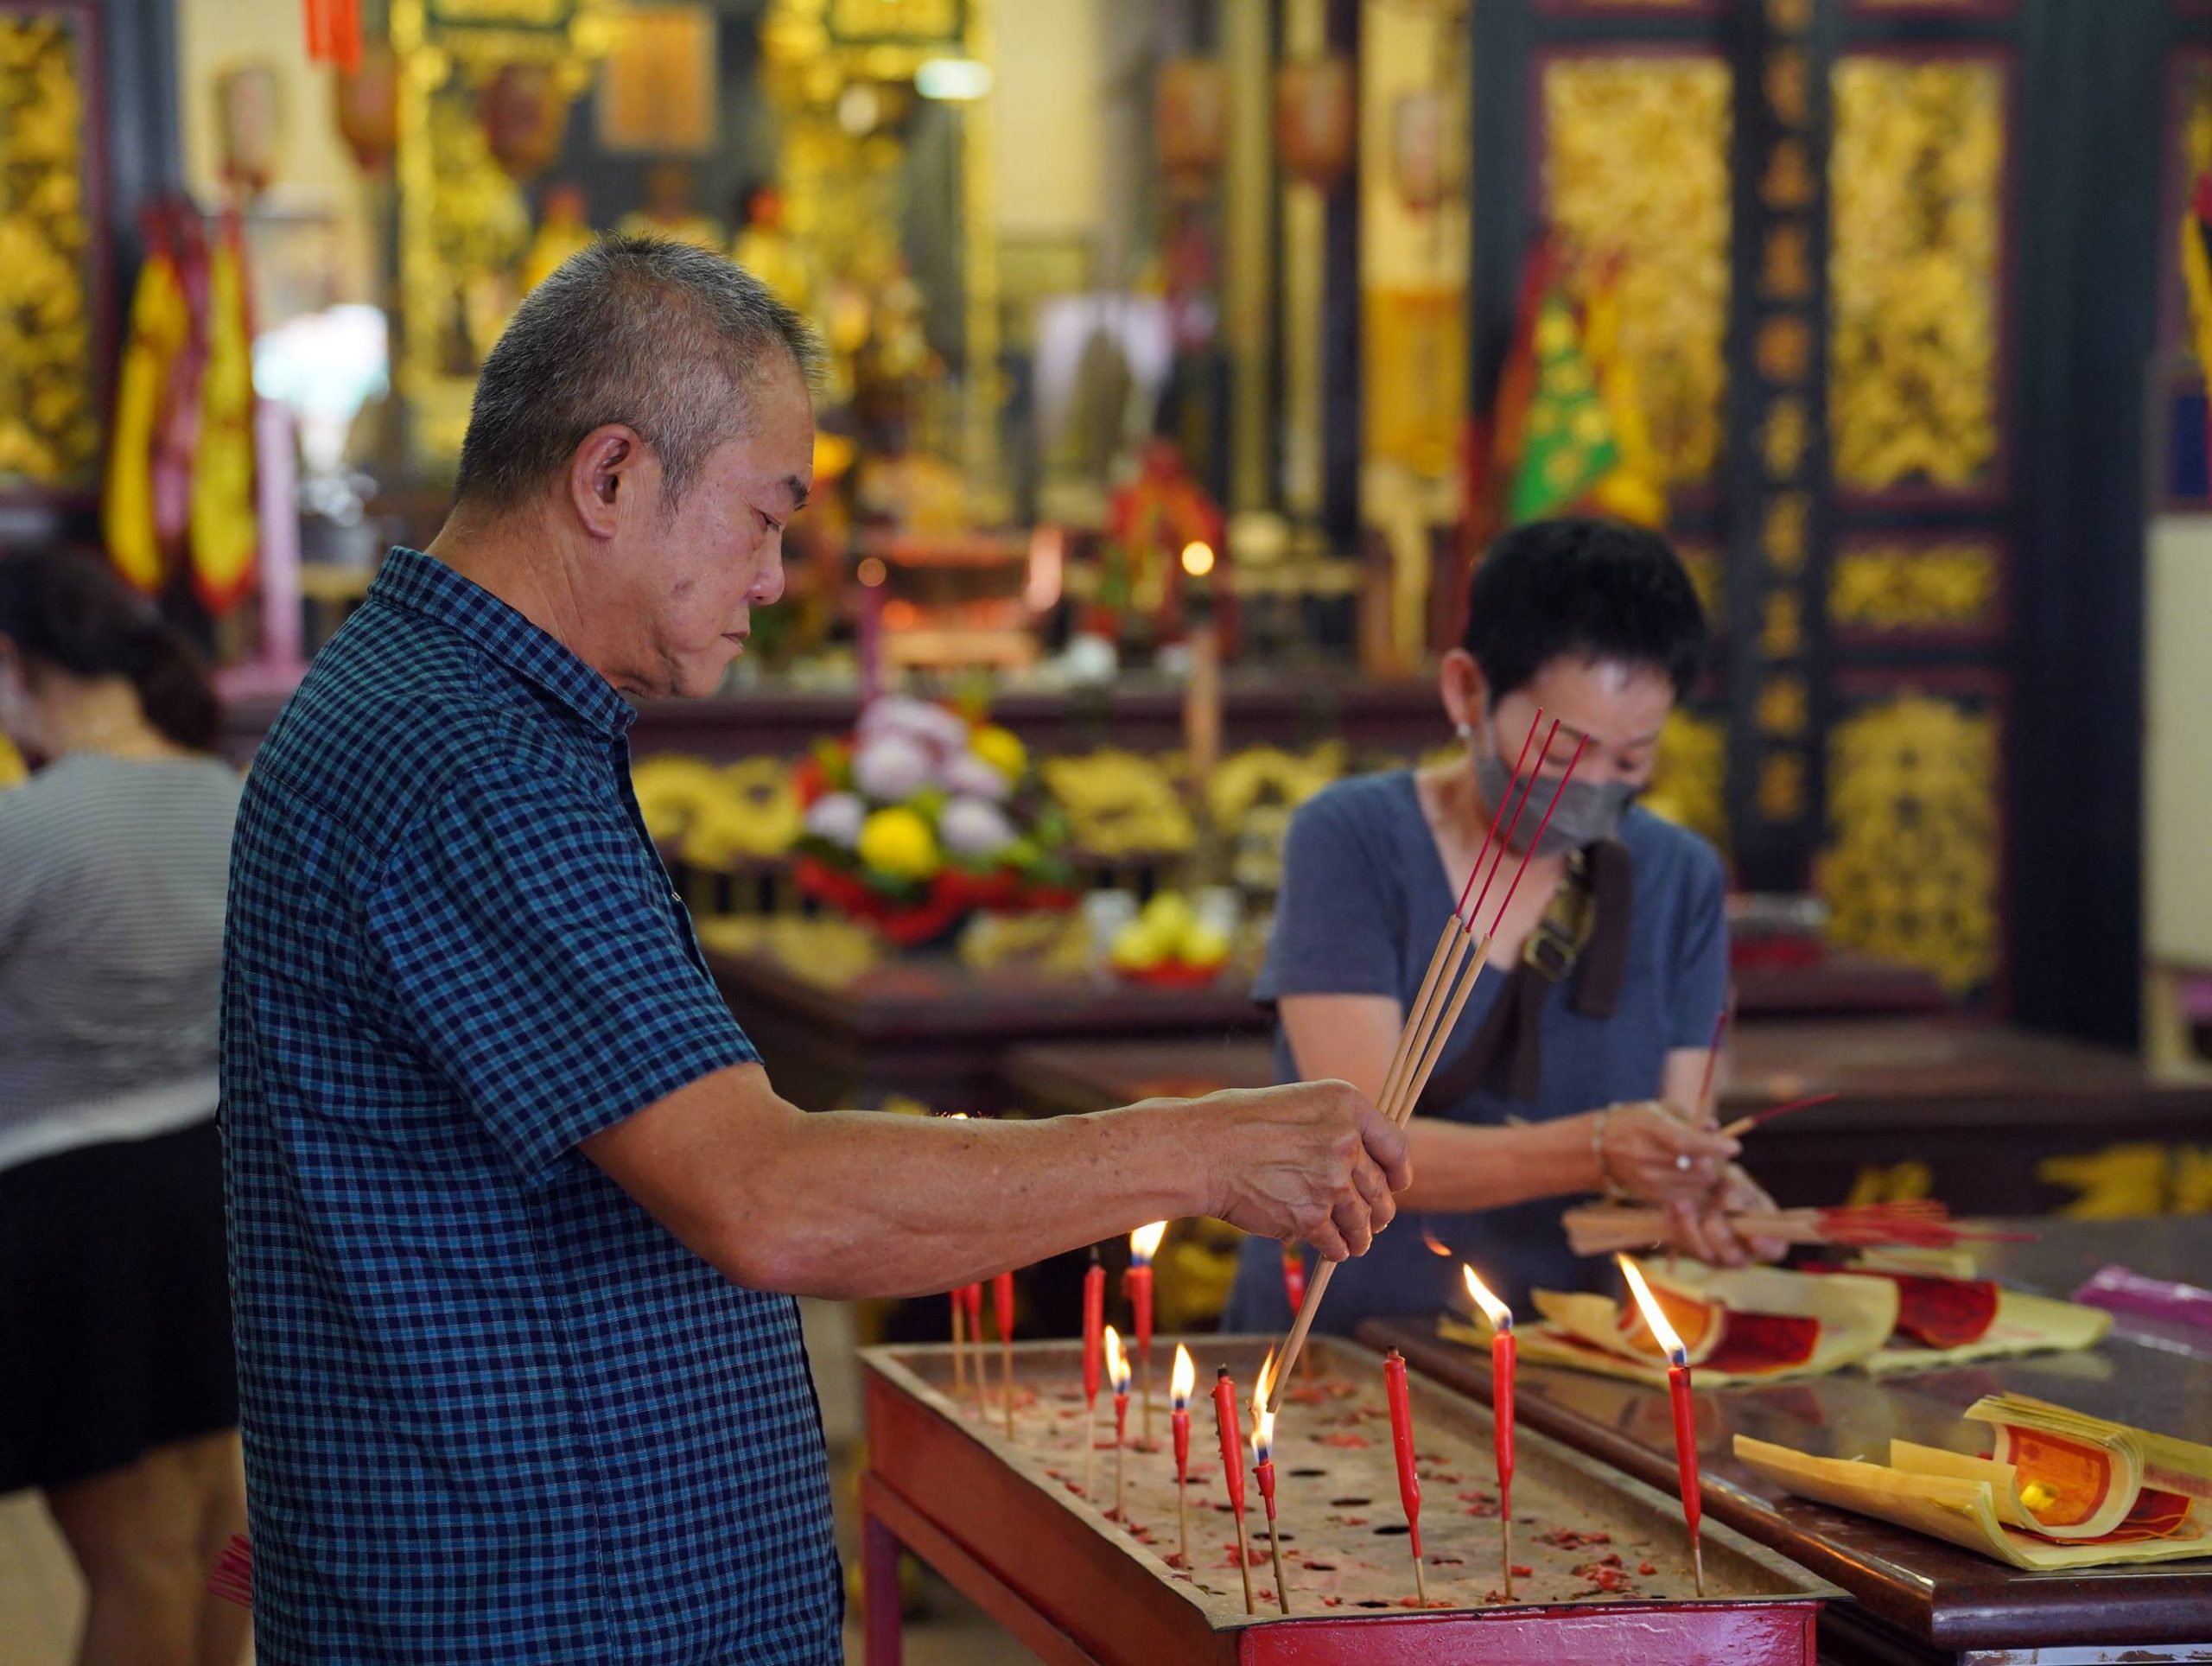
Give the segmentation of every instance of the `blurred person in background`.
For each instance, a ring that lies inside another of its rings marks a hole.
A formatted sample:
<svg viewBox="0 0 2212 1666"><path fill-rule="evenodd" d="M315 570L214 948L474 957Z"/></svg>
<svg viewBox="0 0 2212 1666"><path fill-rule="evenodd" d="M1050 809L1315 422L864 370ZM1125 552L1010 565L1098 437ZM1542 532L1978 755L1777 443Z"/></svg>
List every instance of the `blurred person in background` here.
<svg viewBox="0 0 2212 1666"><path fill-rule="evenodd" d="M0 1492L40 1489L90 1588L80 1662L100 1666L229 1666L241 1656L246 1612L204 1592L207 1571L245 1517L225 1255L216 1065L219 974L238 775L214 754L220 709L206 670L184 639L95 558L47 550L0 556L0 727L34 766L29 780L0 793Z"/></svg>

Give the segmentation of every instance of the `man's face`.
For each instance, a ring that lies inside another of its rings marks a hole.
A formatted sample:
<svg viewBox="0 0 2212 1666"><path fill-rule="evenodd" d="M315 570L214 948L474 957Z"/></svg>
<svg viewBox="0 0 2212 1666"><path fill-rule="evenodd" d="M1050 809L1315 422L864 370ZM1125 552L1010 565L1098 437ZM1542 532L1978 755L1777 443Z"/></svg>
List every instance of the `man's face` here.
<svg viewBox="0 0 2212 1666"><path fill-rule="evenodd" d="M797 367L785 365L753 392L749 430L711 451L671 514L646 513L626 536L642 544L620 567L634 579L626 610L639 624L619 684L627 692L655 697L702 697L714 693L751 632L751 609L777 601L784 591L783 537L785 524L804 505L811 483L813 432L811 400Z"/></svg>

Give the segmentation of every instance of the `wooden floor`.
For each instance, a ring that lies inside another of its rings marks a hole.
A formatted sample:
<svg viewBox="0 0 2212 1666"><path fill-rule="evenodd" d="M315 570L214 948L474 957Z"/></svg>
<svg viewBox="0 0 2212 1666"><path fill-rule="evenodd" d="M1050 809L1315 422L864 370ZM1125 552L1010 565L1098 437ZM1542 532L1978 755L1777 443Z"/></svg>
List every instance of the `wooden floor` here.
<svg viewBox="0 0 2212 1666"><path fill-rule="evenodd" d="M67 1666L72 1660L83 1599L82 1583L41 1500L33 1493L0 1497L0 1659L8 1666ZM1026 1666L1035 1659L980 1612L932 1578L923 1586L922 1612L907 1623L905 1658L909 1666ZM804 1303L807 1334L832 1452L850 1452L860 1434L856 1375L851 1368L851 1330L841 1306ZM857 1536L848 1485L836 1490L838 1536L849 1567L856 1561ZM861 1660L861 1633L856 1622L847 1628L847 1656L854 1663ZM849 1465L836 1464L836 1473L849 1474Z"/></svg>

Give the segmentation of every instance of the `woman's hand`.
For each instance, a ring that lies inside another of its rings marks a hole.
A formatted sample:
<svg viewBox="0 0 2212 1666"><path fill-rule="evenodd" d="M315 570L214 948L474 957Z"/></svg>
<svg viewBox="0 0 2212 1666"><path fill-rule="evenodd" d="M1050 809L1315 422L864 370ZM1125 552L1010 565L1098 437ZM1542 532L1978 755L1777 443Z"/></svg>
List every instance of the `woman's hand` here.
<svg viewBox="0 0 2212 1666"><path fill-rule="evenodd" d="M1669 1203L1669 1247L1715 1266L1738 1267L1754 1261L1777 1262L1788 1250L1786 1240L1745 1233L1733 1218L1742 1214L1770 1212L1776 1207L1770 1197L1738 1166L1730 1163L1709 1195L1694 1204L1679 1201Z"/></svg>
<svg viewBox="0 0 2212 1666"><path fill-rule="evenodd" d="M1611 1106L1592 1116L1605 1118L1595 1136L1601 1180L1636 1197L1655 1203L1699 1208L1723 1181L1727 1163L1740 1150L1738 1141L1708 1129L1693 1127L1675 1117L1655 1102Z"/></svg>

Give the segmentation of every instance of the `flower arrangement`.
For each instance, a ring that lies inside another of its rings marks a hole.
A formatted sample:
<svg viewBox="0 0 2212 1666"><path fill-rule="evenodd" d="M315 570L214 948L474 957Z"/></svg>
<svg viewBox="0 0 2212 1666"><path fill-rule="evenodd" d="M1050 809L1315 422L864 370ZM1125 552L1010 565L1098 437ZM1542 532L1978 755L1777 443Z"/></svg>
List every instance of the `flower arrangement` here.
<svg viewBox="0 0 2212 1666"><path fill-rule="evenodd" d="M943 938L976 909L1010 910L1071 906L1075 900L1061 852L1066 840L1065 816L1047 797L1018 737L942 706L903 696L885 696L868 705L853 737L822 744L795 772L794 782L804 814L795 876L803 889L907 947Z"/></svg>

